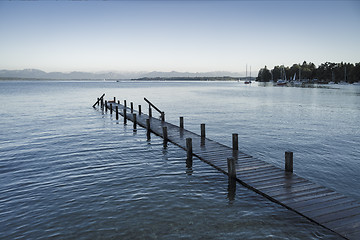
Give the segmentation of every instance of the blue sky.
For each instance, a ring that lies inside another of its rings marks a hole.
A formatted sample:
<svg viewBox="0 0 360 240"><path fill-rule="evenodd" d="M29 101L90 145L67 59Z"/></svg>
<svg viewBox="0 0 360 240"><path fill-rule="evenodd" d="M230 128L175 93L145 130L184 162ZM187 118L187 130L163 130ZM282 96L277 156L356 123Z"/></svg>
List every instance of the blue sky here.
<svg viewBox="0 0 360 240"><path fill-rule="evenodd" d="M261 66L290 65L304 61L313 62L317 65L326 61L337 62L360 62L360 1L332 1L103 1L77 2L69 1L61 2L49 1L27 2L0 2L0 69L13 69L36 68L48 71L186 71L194 72L221 71L244 72L246 64L251 67L255 75Z"/></svg>

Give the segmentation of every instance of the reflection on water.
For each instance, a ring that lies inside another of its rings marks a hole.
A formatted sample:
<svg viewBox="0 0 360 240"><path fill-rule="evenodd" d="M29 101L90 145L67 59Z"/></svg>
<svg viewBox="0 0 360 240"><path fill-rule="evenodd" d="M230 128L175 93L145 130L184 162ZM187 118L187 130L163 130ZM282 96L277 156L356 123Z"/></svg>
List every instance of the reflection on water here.
<svg viewBox="0 0 360 240"><path fill-rule="evenodd" d="M240 85L236 83L175 83L33 82L0 82L0 100L4 103L0 109L2 130L0 137L0 208L0 239L46 239L50 238L73 239L113 238L118 239L176 239L180 238L203 239L338 239L335 235L278 205L231 181L223 174L194 157L192 168L186 168L186 152L170 143L164 148L162 139L153 135L147 141L146 130L139 127L135 133L131 124L123 126L123 118L117 120L108 113L95 110L91 107L98 96L105 92L110 99L114 96L141 104L145 95L165 111L170 122L177 124L180 116L184 116L186 129L199 133L201 123L206 123L208 137L230 146L232 133L239 132L239 146L241 150L263 160L282 167L284 150L294 151L294 171L299 175L359 199L358 184L355 180L359 171L359 103L358 90L346 86L339 89L273 88Z"/></svg>

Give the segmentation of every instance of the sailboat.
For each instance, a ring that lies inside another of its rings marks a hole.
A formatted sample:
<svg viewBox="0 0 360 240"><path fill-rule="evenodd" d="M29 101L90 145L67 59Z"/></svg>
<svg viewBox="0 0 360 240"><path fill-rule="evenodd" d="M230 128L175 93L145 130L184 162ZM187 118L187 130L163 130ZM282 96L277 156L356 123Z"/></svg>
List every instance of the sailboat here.
<svg viewBox="0 0 360 240"><path fill-rule="evenodd" d="M247 79L247 64L246 66L246 78L244 83L247 84L251 84L251 65L250 68L250 79Z"/></svg>

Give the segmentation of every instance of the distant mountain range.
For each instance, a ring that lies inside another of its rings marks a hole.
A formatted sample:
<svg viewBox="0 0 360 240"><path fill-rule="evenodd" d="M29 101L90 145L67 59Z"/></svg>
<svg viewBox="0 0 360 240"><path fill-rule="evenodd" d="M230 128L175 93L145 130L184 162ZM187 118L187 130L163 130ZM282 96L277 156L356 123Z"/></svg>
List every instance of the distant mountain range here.
<svg viewBox="0 0 360 240"><path fill-rule="evenodd" d="M131 79L142 78L175 78L184 77L188 78L197 77L221 77L226 76L235 77L244 76L244 73L228 72L224 71L204 72L190 73L192 72L178 72L174 71L168 72L159 72L155 71L151 72L98 72L94 73L88 72L79 72L77 71L65 73L63 72L45 72L41 70L35 69L26 69L22 70L0 70L0 79L28 79L61 80L97 80L101 79L112 80Z"/></svg>

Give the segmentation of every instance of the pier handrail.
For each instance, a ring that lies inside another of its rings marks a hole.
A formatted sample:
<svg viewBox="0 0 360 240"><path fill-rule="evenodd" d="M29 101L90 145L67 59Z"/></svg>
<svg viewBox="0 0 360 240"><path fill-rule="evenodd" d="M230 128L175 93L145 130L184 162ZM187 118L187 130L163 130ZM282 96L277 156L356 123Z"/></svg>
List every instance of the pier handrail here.
<svg viewBox="0 0 360 240"><path fill-rule="evenodd" d="M95 103L94 102L93 109L97 103L98 104L101 99L103 99L104 95L105 97L105 92L100 98L99 97Z"/></svg>
<svg viewBox="0 0 360 240"><path fill-rule="evenodd" d="M145 97L144 96L144 100L149 104L149 107L152 107L161 114L161 117L162 121L165 121L165 113L158 108Z"/></svg>

